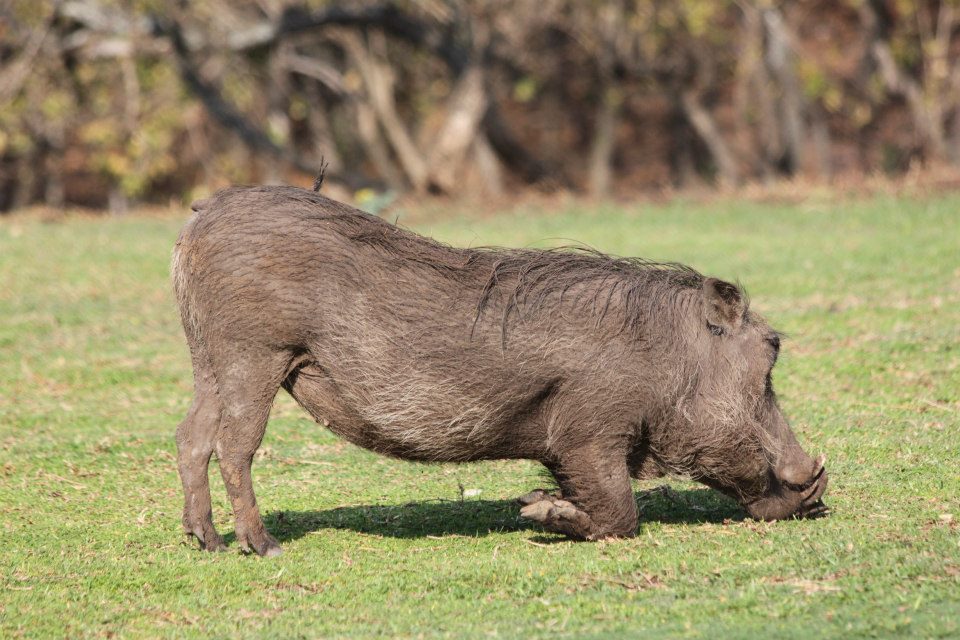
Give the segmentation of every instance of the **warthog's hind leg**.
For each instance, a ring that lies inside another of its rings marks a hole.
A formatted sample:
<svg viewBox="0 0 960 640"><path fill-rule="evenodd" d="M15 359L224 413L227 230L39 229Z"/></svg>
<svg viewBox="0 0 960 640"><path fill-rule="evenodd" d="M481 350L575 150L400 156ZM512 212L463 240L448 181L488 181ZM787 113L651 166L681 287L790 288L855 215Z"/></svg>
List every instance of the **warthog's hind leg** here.
<svg viewBox="0 0 960 640"><path fill-rule="evenodd" d="M216 443L216 451L222 476L234 511L236 538L241 549L246 552L254 552L262 556L275 556L281 553L280 544L265 530L253 489L251 470L253 457L263 438L272 403L289 366L290 358L285 354L275 352L257 353L248 348L237 350L233 356L215 364L222 408L222 417Z"/></svg>
<svg viewBox="0 0 960 640"><path fill-rule="evenodd" d="M186 534L194 536L199 542L202 549L209 551L220 551L226 548L221 537L215 530L212 519L210 490L208 476L208 468L220 422L220 404L214 379L208 362L195 350L193 359L195 387L193 402L188 414L178 427L176 437L178 453L178 468L184 491L183 527Z"/></svg>
<svg viewBox="0 0 960 640"><path fill-rule="evenodd" d="M522 516L541 523L546 530L583 540L596 540L612 537L632 537L636 534L637 514L625 454L621 455L616 447L607 448L600 445L591 445L569 454L556 464L551 464L550 468L559 483L563 499L538 489L520 498Z"/></svg>

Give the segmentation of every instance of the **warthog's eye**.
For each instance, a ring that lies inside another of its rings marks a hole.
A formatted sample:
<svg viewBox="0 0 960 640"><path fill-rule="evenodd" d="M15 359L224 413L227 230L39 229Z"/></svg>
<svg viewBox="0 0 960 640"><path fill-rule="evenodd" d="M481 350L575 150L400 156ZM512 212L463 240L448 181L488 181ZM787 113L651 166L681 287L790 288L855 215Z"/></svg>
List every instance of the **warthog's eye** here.
<svg viewBox="0 0 960 640"><path fill-rule="evenodd" d="M775 333L766 337L765 340L771 348L773 352L773 357L765 379L765 391L768 396L772 396L773 392L772 377L772 370L777 361L780 349L780 336Z"/></svg>
<svg viewBox="0 0 960 640"><path fill-rule="evenodd" d="M766 338L766 342L769 344L773 351L773 361L775 364L780 351L781 341L779 334L772 334Z"/></svg>

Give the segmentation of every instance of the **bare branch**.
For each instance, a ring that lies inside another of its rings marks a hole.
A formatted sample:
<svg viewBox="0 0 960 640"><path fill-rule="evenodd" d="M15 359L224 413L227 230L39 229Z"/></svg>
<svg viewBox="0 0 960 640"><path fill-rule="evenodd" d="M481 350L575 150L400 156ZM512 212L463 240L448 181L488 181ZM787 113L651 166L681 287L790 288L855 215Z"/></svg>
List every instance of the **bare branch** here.
<svg viewBox="0 0 960 640"><path fill-rule="evenodd" d="M0 105L4 104L18 93L25 82L30 75L32 63L36 56L41 51L50 29L50 22L46 21L42 28L35 30L28 39L19 57L0 72Z"/></svg>
<svg viewBox="0 0 960 640"><path fill-rule="evenodd" d="M253 149L267 153L290 164L304 173L312 173L311 169L300 159L274 143L266 133L251 123L231 104L225 100L217 88L203 79L191 61L188 48L179 25L173 20L159 26L172 43L182 81L201 101L212 116L223 126L239 135L246 145Z"/></svg>
<svg viewBox="0 0 960 640"><path fill-rule="evenodd" d="M283 61L289 71L314 79L321 83L336 95L342 96L348 94L344 83L343 76L339 71L331 65L318 59L291 52L285 55Z"/></svg>
<svg viewBox="0 0 960 640"><path fill-rule="evenodd" d="M728 187L738 185L741 180L740 172L735 159L726 142L720 132L712 115L701 103L699 97L694 90L686 90L681 93L680 103L685 114L693 128L706 145L716 162L721 184Z"/></svg>

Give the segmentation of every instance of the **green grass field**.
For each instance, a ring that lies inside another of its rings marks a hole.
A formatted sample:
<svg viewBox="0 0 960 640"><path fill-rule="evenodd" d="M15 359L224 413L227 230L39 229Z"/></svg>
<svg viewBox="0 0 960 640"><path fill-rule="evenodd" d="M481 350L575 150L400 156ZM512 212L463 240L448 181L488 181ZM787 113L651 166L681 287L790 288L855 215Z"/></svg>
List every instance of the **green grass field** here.
<svg viewBox="0 0 960 640"><path fill-rule="evenodd" d="M517 209L497 216L418 223L415 229L455 244L548 245L581 241L610 252L687 262L704 272L745 283L755 308L789 336L775 378L783 407L808 451L826 453L832 481L825 499L834 512L823 520L764 523L747 520L737 506L710 490L679 480L636 485L641 523L636 539L594 544L566 542L520 521L513 498L543 483L536 464L523 462L428 466L381 458L338 440L303 414L287 396L279 397L254 469L256 492L268 527L285 547L276 560L241 556L234 543L226 554L203 554L180 537L181 492L175 466L174 429L189 405L192 388L188 357L168 279L168 257L183 217L78 218L49 223L23 215L0 222L0 637L328 637L332 636L467 637L959 637L960 625L960 194L924 198L782 204L719 203ZM233 544L228 503L214 463L211 469L216 524Z"/></svg>

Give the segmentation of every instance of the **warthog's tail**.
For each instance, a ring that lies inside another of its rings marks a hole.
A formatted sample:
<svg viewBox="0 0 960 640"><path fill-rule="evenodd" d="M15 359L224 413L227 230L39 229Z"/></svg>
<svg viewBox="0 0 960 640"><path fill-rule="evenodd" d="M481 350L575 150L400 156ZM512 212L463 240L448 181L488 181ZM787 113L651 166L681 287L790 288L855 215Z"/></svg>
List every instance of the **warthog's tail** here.
<svg viewBox="0 0 960 640"><path fill-rule="evenodd" d="M211 198L195 201L190 207L195 213L183 227L173 250L171 264L171 275L183 326L187 339L192 351L201 343L200 324L197 315L198 311L191 281L192 272L191 235L198 215L213 202Z"/></svg>

